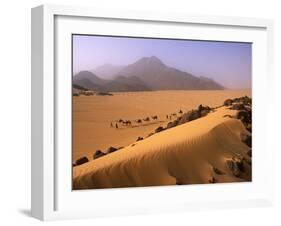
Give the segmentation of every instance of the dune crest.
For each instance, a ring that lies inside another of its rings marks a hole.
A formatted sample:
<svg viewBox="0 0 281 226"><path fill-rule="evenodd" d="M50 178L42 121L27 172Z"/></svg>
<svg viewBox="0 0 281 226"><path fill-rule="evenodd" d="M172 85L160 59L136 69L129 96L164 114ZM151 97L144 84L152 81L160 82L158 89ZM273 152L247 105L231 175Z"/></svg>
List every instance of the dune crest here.
<svg viewBox="0 0 281 226"><path fill-rule="evenodd" d="M225 115L233 116L238 112L225 107L220 107L215 112L211 113L204 117L155 134L149 137L134 143L118 151L73 168L73 189L109 188L131 187L140 186L196 184L224 182L232 182L251 181L251 159L248 154L250 147L241 141L241 134L249 134L240 120L229 117L225 117Z"/></svg>

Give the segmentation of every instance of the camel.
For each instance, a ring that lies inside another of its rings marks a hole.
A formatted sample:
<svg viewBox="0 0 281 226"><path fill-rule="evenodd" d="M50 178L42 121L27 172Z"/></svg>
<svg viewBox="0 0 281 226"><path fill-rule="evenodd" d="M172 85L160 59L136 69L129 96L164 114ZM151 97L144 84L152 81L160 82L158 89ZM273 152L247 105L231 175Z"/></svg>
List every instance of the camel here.
<svg viewBox="0 0 281 226"><path fill-rule="evenodd" d="M125 120L127 121L123 121L123 125L127 125L125 126L130 125L131 125L131 121L129 120Z"/></svg>
<svg viewBox="0 0 281 226"><path fill-rule="evenodd" d="M159 119L158 118L158 116L157 115L150 117L155 120Z"/></svg>
<svg viewBox="0 0 281 226"><path fill-rule="evenodd" d="M143 121L150 121L150 118L149 117L145 117L147 118L143 119Z"/></svg>

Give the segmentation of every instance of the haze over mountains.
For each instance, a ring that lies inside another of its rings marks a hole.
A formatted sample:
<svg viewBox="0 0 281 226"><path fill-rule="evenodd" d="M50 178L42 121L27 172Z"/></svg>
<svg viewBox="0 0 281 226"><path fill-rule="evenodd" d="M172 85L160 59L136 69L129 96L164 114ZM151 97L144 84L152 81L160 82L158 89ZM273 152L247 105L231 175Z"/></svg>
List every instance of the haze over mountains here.
<svg viewBox="0 0 281 226"><path fill-rule="evenodd" d="M118 72L119 72L126 66L120 65L104 64L90 71L97 75L101 78L106 79L114 79L114 78Z"/></svg>
<svg viewBox="0 0 281 226"><path fill-rule="evenodd" d="M210 78L196 76L183 71L178 70L178 69L166 66L161 60L154 56L150 57L144 57L132 64L125 66L116 66L108 64L103 65L91 71L82 71L75 75L72 82L75 84L91 90L103 92L149 91L154 90L219 90L224 89L224 87Z"/></svg>

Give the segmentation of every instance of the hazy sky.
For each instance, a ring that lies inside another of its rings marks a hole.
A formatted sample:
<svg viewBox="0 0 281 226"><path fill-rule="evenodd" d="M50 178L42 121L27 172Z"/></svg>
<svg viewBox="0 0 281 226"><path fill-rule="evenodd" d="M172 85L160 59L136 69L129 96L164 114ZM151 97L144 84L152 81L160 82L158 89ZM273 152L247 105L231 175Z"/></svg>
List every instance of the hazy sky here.
<svg viewBox="0 0 281 226"><path fill-rule="evenodd" d="M91 70L101 65L108 63L115 65L125 65L133 63L143 57L157 56L166 66L174 67L180 70L188 72L196 76L203 76L211 78L228 88L251 88L251 56L252 52L250 43L215 42L207 41L174 40L113 37L95 36L73 35L73 71L76 73L82 70Z"/></svg>

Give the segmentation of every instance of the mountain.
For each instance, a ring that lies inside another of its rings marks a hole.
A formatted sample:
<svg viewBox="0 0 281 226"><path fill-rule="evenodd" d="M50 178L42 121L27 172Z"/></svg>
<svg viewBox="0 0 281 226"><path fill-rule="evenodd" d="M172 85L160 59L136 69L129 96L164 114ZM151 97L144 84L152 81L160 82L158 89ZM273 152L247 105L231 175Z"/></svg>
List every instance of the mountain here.
<svg viewBox="0 0 281 226"><path fill-rule="evenodd" d="M73 81L75 83L77 82L75 81L80 81L85 79L90 81L92 83L96 85L101 85L107 82L105 81L107 80L102 79L93 73L89 71L80 71L79 73L74 76Z"/></svg>
<svg viewBox="0 0 281 226"><path fill-rule="evenodd" d="M92 72L97 75L101 78L106 79L113 79L115 75L119 73L125 66L108 64L104 64L96 68L91 71Z"/></svg>
<svg viewBox="0 0 281 226"><path fill-rule="evenodd" d="M102 79L101 79L91 72L87 71L81 71L73 77L73 84L76 85L83 87L87 89L94 90L98 90L102 89L102 85L106 83L106 81Z"/></svg>
<svg viewBox="0 0 281 226"><path fill-rule="evenodd" d="M73 79L73 84L81 86L88 89L103 92L147 91L154 90L219 90L224 89L224 87L210 78L202 77L198 77L186 72L178 70L178 69L166 66L161 60L154 56L150 57L144 57L132 64L125 66L120 66L104 65L99 68L96 72L100 71L102 75L88 71L82 71L75 75ZM105 77L110 78L112 79L104 79Z"/></svg>
<svg viewBox="0 0 281 226"><path fill-rule="evenodd" d="M151 90L142 80L135 76L126 77L124 76L119 75L113 80L109 82L104 85L104 91L111 92L138 91L151 91Z"/></svg>
<svg viewBox="0 0 281 226"><path fill-rule="evenodd" d="M153 90L184 90L217 89L223 89L225 88L211 79L203 77L197 77L193 75L165 65L161 60L154 56L150 57L146 57L142 58L136 62L127 66L122 69L119 73L126 77L135 76L139 78L149 87Z"/></svg>
<svg viewBox="0 0 281 226"><path fill-rule="evenodd" d="M112 80L108 80L102 79L97 76L93 73L89 71L82 71L80 72L74 76L73 81L73 88L80 87L96 91L105 92L115 92L136 91L148 91L150 90L142 80L135 76L126 77L120 75L115 78Z"/></svg>

